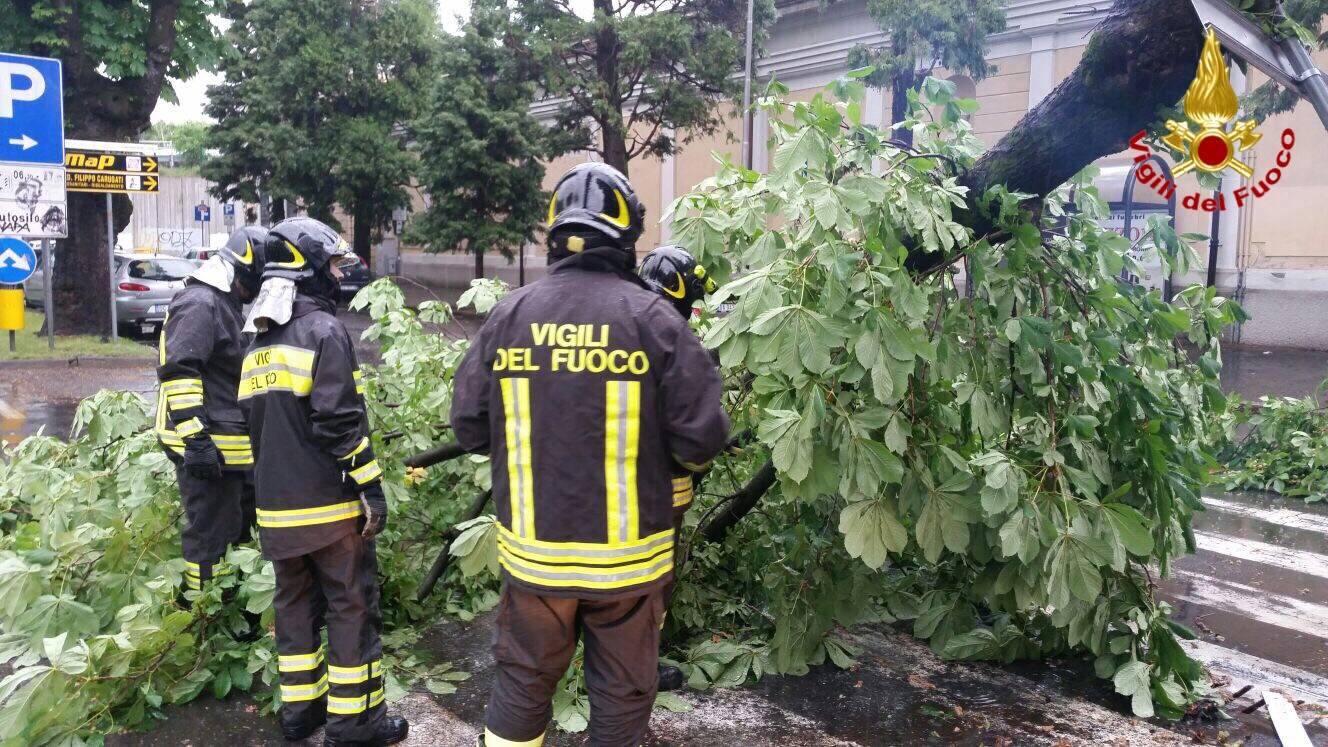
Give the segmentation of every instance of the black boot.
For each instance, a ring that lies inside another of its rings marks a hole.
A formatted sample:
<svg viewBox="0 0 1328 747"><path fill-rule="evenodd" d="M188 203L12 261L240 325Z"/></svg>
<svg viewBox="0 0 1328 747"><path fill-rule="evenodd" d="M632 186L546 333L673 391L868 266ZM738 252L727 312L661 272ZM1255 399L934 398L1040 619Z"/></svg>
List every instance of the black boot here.
<svg viewBox="0 0 1328 747"><path fill-rule="evenodd" d="M673 691L682 689L685 683L685 679L682 672L679 668L661 663L658 667L658 676L659 680L658 691Z"/></svg>
<svg viewBox="0 0 1328 747"><path fill-rule="evenodd" d="M284 709L281 714L280 723L284 739L288 741L300 741L308 737L326 723L326 714L325 705L322 705L302 719L287 719Z"/></svg>
<svg viewBox="0 0 1328 747"><path fill-rule="evenodd" d="M408 722L404 717L390 714L384 716L377 726L376 732L372 738L367 740L341 740L325 734L324 747L382 747L400 742L408 736Z"/></svg>

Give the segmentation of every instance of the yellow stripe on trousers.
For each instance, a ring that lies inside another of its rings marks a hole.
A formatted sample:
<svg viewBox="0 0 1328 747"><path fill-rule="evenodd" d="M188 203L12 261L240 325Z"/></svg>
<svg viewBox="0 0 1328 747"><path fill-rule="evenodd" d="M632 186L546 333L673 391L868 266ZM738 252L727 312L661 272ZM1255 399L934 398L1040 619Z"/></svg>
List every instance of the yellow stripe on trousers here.
<svg viewBox="0 0 1328 747"><path fill-rule="evenodd" d="M613 543L630 542L639 538L637 479L637 464L639 435L640 383L635 381L607 381L606 385L605 432L605 478L608 521L608 542Z"/></svg>
<svg viewBox="0 0 1328 747"><path fill-rule="evenodd" d="M528 378L503 378L500 382L503 399L512 530L517 536L533 538L535 533L531 444L530 385Z"/></svg>

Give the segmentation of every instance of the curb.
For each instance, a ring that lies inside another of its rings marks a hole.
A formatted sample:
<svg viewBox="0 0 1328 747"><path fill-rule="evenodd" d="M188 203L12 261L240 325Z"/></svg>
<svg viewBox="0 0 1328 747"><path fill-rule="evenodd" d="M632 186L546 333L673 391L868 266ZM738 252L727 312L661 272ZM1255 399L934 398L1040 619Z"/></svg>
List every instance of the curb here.
<svg viewBox="0 0 1328 747"><path fill-rule="evenodd" d="M0 359L0 370L15 368L46 368L79 367L84 364L101 365L122 363L127 364L138 364L151 363L154 359L150 356L137 357L109 356L78 356L70 358Z"/></svg>

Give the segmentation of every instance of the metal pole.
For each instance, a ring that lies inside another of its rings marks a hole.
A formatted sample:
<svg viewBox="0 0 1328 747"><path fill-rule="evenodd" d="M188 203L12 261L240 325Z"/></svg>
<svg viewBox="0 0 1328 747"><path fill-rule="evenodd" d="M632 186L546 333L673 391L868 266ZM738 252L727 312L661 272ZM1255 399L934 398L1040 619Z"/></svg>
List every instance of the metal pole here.
<svg viewBox="0 0 1328 747"><path fill-rule="evenodd" d="M753 145L754 127L751 95L754 59L754 6L755 0L748 0L746 18L746 48L744 82L743 99L743 132L742 153L743 165L750 170L753 166Z"/></svg>
<svg viewBox="0 0 1328 747"><path fill-rule="evenodd" d="M1216 281L1217 264L1219 249L1219 236L1221 211L1215 209L1212 215L1210 229L1208 260L1206 275L1206 287L1211 288L1215 287ZM1220 175L1218 186L1213 195L1215 200L1220 200L1222 195L1223 181Z"/></svg>
<svg viewBox="0 0 1328 747"><path fill-rule="evenodd" d="M524 287L525 283L525 254L526 248L524 244L520 247L518 257L519 279L518 277L519 287Z"/></svg>
<svg viewBox="0 0 1328 747"><path fill-rule="evenodd" d="M1325 74L1318 69L1303 44L1295 37L1281 40L1279 45L1298 69L1297 78L1301 84L1303 96L1310 101L1324 127L1328 129L1328 84L1325 80ZM1286 18L1285 11L1279 2L1278 9L1280 14Z"/></svg>
<svg viewBox="0 0 1328 747"><path fill-rule="evenodd" d="M106 215L108 238L108 280L110 300L110 333L109 337L111 341L118 341L118 325L116 304L115 261L115 244L113 210L113 197L112 193L106 193Z"/></svg>
<svg viewBox="0 0 1328 747"><path fill-rule="evenodd" d="M55 260L54 256L55 242L51 240L43 240L43 264L44 306L48 344L48 349L54 350L55 344L54 334L53 299L53 291L54 285L53 280Z"/></svg>

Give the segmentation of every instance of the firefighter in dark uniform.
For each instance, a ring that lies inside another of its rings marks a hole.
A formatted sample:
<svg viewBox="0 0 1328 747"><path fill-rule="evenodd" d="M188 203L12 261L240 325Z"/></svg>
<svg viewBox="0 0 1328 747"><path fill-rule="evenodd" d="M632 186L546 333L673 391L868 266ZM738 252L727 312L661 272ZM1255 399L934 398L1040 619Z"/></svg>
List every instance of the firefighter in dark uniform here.
<svg viewBox="0 0 1328 747"><path fill-rule="evenodd" d="M388 745L406 738L407 720L386 714L381 658L379 595L374 537L386 526L388 510L372 445L359 371L350 335L335 315L340 273L336 263L351 252L341 237L320 221L297 216L272 227L263 285L245 328L257 332L241 371L239 398L246 410L256 458L255 475L258 523L263 554L273 562L277 586L274 601L281 687L281 727L287 740L303 739L326 721L326 745ZM322 627L327 626L327 652L320 643Z"/></svg>
<svg viewBox="0 0 1328 747"><path fill-rule="evenodd" d="M676 463L700 471L725 445L729 423L721 404L722 382L709 356L674 309L635 275L634 244L643 229L644 211L623 174L603 164L581 164L560 178L549 208L549 275L508 295L493 310L456 372L451 422L459 443L470 451L490 453L504 582L493 644L497 673L486 715L485 743L490 747L540 745L550 719L552 695L582 636L591 709L589 736L593 746L634 747L643 739L656 693L659 635L664 612L663 590L673 575L672 478Z"/></svg>
<svg viewBox="0 0 1328 747"><path fill-rule="evenodd" d="M160 442L175 465L187 524L181 535L186 568L184 588L196 590L215 576L225 572L222 560L228 546L242 540L246 532L242 503L248 477L254 461L246 426L236 396L244 350L242 304L252 300L259 286L267 230L252 225L236 231L221 250L190 275L183 288L173 297L159 338L158 395L156 430Z"/></svg>
<svg viewBox="0 0 1328 747"><path fill-rule="evenodd" d="M677 245L664 245L645 254L637 273L648 287L666 299L681 315L685 323L691 319L695 303L716 289L717 284L688 251ZM675 534L675 550L686 514L694 499L694 477L698 474L676 464L671 476L672 500L672 523ZM679 668L662 664L659 667L659 690L679 690L684 684L684 676ZM663 590L666 611L677 581L671 581ZM712 352L711 359L718 365Z"/></svg>

